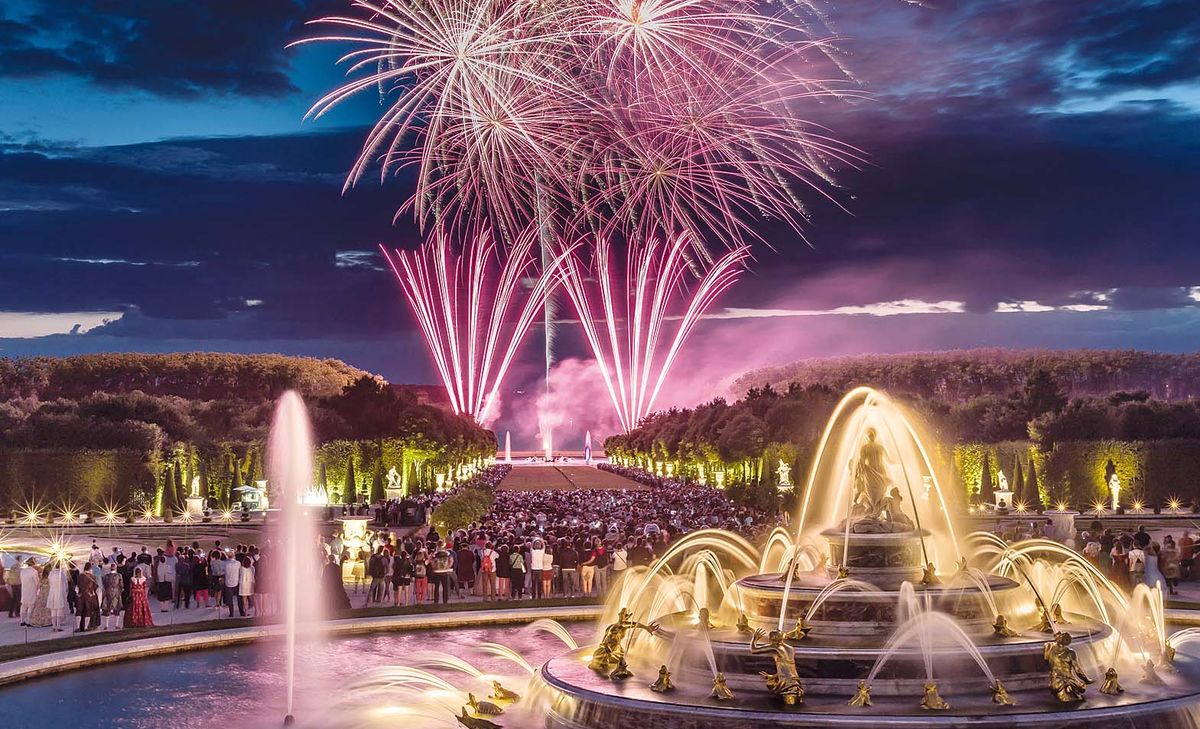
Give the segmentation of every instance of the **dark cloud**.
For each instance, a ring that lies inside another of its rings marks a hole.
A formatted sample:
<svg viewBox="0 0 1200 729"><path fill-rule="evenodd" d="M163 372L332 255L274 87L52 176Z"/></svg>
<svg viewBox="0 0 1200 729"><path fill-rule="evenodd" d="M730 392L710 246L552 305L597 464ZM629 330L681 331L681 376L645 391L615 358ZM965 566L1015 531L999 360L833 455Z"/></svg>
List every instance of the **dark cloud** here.
<svg viewBox="0 0 1200 729"><path fill-rule="evenodd" d="M66 4L49 0L31 0L22 16L14 8L0 24L0 76L30 78L65 73L102 86L143 90L165 97L187 98L213 93L252 97L271 97L295 91L284 46L295 39L303 22L339 4L326 0L79 0Z"/></svg>
<svg viewBox="0 0 1200 729"><path fill-rule="evenodd" d="M892 112L926 116L949 113L985 116L1054 107L1074 101L1103 99L1123 91L1164 89L1180 82L1194 83L1200 74L1200 13L1194 0L1114 0L1110 2L1075 2L1060 0L947 0L924 7L888 2L838 2L829 7L834 27L845 35L846 63L872 92L886 98Z"/></svg>

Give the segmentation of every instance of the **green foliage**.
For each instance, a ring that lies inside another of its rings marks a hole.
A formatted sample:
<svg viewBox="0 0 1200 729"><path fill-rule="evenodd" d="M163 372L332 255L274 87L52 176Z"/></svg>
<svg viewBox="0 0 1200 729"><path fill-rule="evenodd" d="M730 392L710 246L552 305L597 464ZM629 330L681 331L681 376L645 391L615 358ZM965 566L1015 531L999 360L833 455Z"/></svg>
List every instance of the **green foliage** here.
<svg viewBox="0 0 1200 729"><path fill-rule="evenodd" d="M156 486L157 463L142 452L135 450L15 449L0 449L0 504L45 503L52 500L58 503L71 503L83 507L119 506L134 500L147 500L153 496Z"/></svg>
<svg viewBox="0 0 1200 729"><path fill-rule="evenodd" d="M466 527L470 524L479 521L490 507L494 499L493 491L479 488L465 488L448 498L435 508L431 516L431 524L444 535L454 530Z"/></svg>

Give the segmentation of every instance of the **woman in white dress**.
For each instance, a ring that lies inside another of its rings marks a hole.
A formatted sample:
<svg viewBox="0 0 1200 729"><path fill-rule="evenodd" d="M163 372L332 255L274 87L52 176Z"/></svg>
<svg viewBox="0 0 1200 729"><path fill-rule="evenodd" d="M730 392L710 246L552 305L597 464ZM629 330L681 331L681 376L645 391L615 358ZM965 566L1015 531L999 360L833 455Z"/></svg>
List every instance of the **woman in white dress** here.
<svg viewBox="0 0 1200 729"><path fill-rule="evenodd" d="M50 612L53 632L63 632L63 626L68 607L67 598L68 575L61 560L55 560L54 565L49 574L49 592L47 600L47 606Z"/></svg>
<svg viewBox="0 0 1200 729"><path fill-rule="evenodd" d="M247 613L253 608L258 615L258 606L254 605L253 601L255 577L254 569L248 557L243 557L241 563L241 570L239 578L238 593L239 597L245 606Z"/></svg>

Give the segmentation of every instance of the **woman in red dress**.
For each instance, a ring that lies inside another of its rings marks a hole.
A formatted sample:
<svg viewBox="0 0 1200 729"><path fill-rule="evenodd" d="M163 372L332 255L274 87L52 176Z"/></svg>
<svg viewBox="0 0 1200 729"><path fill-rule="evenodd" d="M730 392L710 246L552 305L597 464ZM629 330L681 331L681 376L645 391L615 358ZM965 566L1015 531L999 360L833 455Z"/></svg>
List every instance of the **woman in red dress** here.
<svg viewBox="0 0 1200 729"><path fill-rule="evenodd" d="M137 567L131 582L131 627L149 627L154 625L153 619L148 600L148 581L142 571L142 567Z"/></svg>

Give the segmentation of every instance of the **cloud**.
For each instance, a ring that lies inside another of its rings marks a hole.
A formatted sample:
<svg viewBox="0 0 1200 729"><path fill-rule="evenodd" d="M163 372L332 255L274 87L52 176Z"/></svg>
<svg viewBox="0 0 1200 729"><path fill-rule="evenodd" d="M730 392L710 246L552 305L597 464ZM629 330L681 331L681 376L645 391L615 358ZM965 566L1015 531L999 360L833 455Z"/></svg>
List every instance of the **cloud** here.
<svg viewBox="0 0 1200 729"><path fill-rule="evenodd" d="M296 91L284 46L296 37L302 22L338 5L328 0L117 0L80 0L67 4L45 0L29 0L14 6L0 24L0 76L30 79L52 75L73 76L104 87L142 90L162 97L191 98L210 93L249 97L276 97Z"/></svg>
<svg viewBox="0 0 1200 729"><path fill-rule="evenodd" d="M0 338L31 338L44 337L57 334L69 334L74 335L86 333L110 322L119 320L124 313L120 311L78 312L62 312L56 313L34 312L0 311Z"/></svg>

